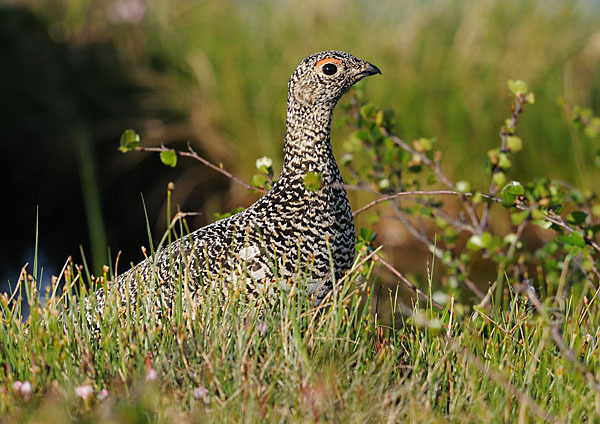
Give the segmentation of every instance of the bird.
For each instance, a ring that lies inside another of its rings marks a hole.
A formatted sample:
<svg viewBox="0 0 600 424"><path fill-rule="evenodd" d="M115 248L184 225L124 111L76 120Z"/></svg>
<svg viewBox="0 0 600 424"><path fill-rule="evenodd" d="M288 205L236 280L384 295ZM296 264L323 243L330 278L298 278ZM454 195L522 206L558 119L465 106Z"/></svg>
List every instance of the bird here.
<svg viewBox="0 0 600 424"><path fill-rule="evenodd" d="M174 241L108 283L108 289L117 288L121 299L135 305L140 284L146 284L154 278L159 282L160 298L163 307L171 308L176 292L176 280L185 276L186 288L193 299L199 296L203 284L219 281L230 283L244 279L250 292L277 290L272 283L277 280L284 281L301 272L305 272L309 298L312 305L318 306L332 289L334 279L339 280L352 266L355 255L355 230L352 213L341 175L333 153L330 137L332 117L336 105L342 96L356 83L366 77L381 73L378 67L343 51L329 50L312 54L300 62L289 80L283 167L279 177L267 193L243 211L200 228ZM95 310L101 314L105 305L104 288L99 288ZM305 179L310 173L321 178L317 188L307 186Z"/></svg>

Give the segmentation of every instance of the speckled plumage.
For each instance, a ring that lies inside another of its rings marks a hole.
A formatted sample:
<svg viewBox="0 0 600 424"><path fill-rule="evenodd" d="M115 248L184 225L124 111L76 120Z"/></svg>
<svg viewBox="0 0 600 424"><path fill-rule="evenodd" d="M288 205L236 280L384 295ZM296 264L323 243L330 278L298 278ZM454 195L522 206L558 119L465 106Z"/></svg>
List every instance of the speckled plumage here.
<svg viewBox="0 0 600 424"><path fill-rule="evenodd" d="M225 281L234 281L245 271L250 290L260 290L268 286L275 276L288 277L300 271L307 272L312 303L317 306L332 288L330 252L336 278L340 278L351 266L354 258L355 236L352 214L345 190L341 187L342 179L332 151L330 140L331 121L334 108L340 98L354 83L366 76L380 73L378 68L349 54L338 51L324 51L310 56L302 61L292 75L288 85L288 93L284 165L281 175L268 193L242 212L196 230L159 251L153 263L147 260L118 276L115 282L123 299L135 302L138 284L150 281L154 270L161 284L161 299L174 299L174 276L183 275L193 299L199 285L215 280L215 276L223 276ZM307 190L303 178L309 172L321 174L321 188L316 191ZM103 308L103 296L96 302L99 313Z"/></svg>

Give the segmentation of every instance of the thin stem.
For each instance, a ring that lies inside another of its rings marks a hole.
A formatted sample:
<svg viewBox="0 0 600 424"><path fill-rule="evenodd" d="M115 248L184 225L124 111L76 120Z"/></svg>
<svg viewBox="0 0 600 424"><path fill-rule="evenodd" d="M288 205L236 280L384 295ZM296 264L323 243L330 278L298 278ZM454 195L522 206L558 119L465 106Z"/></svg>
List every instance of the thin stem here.
<svg viewBox="0 0 600 424"><path fill-rule="evenodd" d="M568 225L561 216L552 211L548 211L548 215L544 218L548 221L555 224L560 227L566 230L570 233L575 232L579 232L578 230ZM592 247L597 251L600 252L600 246L592 239L584 234L582 235L586 244Z"/></svg>
<svg viewBox="0 0 600 424"><path fill-rule="evenodd" d="M249 190L253 190L265 194L267 191L261 188L253 186L235 176L223 168L214 164L202 157L192 148L190 143L187 143L188 151L180 151L174 150L178 155L192 158L200 162L204 165L220 173L235 182L245 187ZM139 146L135 149L139 151L158 152L169 151L173 150L163 146L159 147L145 147Z"/></svg>
<svg viewBox="0 0 600 424"><path fill-rule="evenodd" d="M353 217L383 202L402 197L410 197L434 195L443 195L462 196L466 198L471 198L475 196L475 193L467 192L459 192L451 190L417 190L413 191L393 193L393 194L382 196L372 201L353 212ZM561 216L550 210L549 209L544 219L566 230L570 233L579 231L567 224ZM600 253L600 246L593 239L582 233L585 243ZM480 196L493 202L501 204L502 200L492 195L487 195L479 193ZM345 185L344 187L349 190L354 190L358 191L363 190L375 193L378 193L369 189L365 189L360 186ZM520 210L533 210L533 208L518 204L512 206Z"/></svg>
<svg viewBox="0 0 600 424"><path fill-rule="evenodd" d="M383 134L388 137L396 144L405 150L416 156L418 156L422 163L423 163L434 171L440 181L449 188L454 189L455 185L444 173L439 165L439 162L434 162L428 158L425 154L414 149L409 145L401 139L395 135L391 134L387 129L382 129Z"/></svg>
<svg viewBox="0 0 600 424"><path fill-rule="evenodd" d="M587 368L584 363L580 361L576 354L565 342L562 336L560 326L556 320L549 319L548 323L550 327L550 332L552 340L554 341L565 358L577 368L578 368L585 377L590 385L598 392L600 392L600 385L594 373ZM531 287L525 284L521 286L521 290L524 291L530 301L542 316L547 316L546 311L543 305Z"/></svg>
<svg viewBox="0 0 600 424"><path fill-rule="evenodd" d="M521 95L515 97L515 101L513 106L511 115L507 124L499 133L501 140L501 145L500 152L504 154L507 150L507 136L514 134L514 130L518 122L520 116L523 111L523 104L526 103L526 98ZM487 204L484 208L481 220L481 225L482 231L486 229L488 224L491 205ZM492 179L489 186L488 193L490 196L494 196L498 193L498 188ZM492 177L502 170L497 165L492 168Z"/></svg>
<svg viewBox="0 0 600 424"><path fill-rule="evenodd" d="M441 249L432 242L424 232L418 230L404 214L402 210L395 204L392 206L395 211L398 219L402 222L410 233L418 240L425 244L430 252L436 255L439 259L443 259L443 250ZM454 262L464 279L464 283L480 300L484 298L484 294L467 276L467 271L464 265L457 261Z"/></svg>
<svg viewBox="0 0 600 424"><path fill-rule="evenodd" d="M433 195L448 195L459 196L472 197L475 195L472 193L464 193L451 190L415 190L417 191L402 192L394 193L390 195L383 196L370 202L362 207L358 209L353 212L353 217L355 217L359 214L381 203L386 201L391 200L402 197L411 197ZM353 186L345 186L346 188L353 189Z"/></svg>
<svg viewBox="0 0 600 424"><path fill-rule="evenodd" d="M431 302L432 305L441 310L443 310L443 306L437 302L427 296L427 294L422 291L400 272L397 270L390 264L378 255L376 255L372 258L376 261L380 263L397 277L411 290L426 301Z"/></svg>

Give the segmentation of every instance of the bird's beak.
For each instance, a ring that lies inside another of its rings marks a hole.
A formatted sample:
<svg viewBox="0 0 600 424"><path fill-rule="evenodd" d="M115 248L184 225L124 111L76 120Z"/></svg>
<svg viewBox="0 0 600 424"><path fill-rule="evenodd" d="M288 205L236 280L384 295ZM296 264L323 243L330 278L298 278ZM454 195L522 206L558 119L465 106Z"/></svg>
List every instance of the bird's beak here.
<svg viewBox="0 0 600 424"><path fill-rule="evenodd" d="M364 62L362 69L361 69L357 75L357 80L364 78L364 77L373 75L377 74L381 74L381 73L380 69L376 66L368 62Z"/></svg>

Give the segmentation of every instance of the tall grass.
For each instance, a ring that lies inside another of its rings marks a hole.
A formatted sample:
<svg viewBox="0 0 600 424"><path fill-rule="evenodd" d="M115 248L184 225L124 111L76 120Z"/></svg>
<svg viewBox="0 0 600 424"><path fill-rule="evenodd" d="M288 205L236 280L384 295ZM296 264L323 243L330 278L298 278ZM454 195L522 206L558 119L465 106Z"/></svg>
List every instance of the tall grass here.
<svg viewBox="0 0 600 424"><path fill-rule="evenodd" d="M597 294L573 292L561 303L551 297L541 306L536 298L509 291L508 307L497 313L483 304L472 309L451 300L443 311L435 310L428 301L404 308L393 289L378 301L388 303L393 311L402 312L401 319L384 326L370 306L374 284L371 264L364 252L357 258L353 271L338 284L323 308L309 308L302 276L278 283L288 287L273 297L249 297L243 284L228 286L226 298L218 281L193 294L203 300L196 304L180 280L172 313L157 315L152 284L141 285L137 310L112 291L103 314L92 319L98 323L99 337L87 323L83 309L65 311L66 304L81 303L85 295L94 303L95 282L90 280L90 293L79 284L88 278L83 268L68 262L59 278L66 284L61 294L56 279L51 287L39 288L33 276L23 274L14 297L0 297L0 412L5 422L213 422L341 421L346 422L442 422L547 421L582 422L600 414L600 395L594 375L598 366L598 330L600 322ZM22 323L19 296L24 287L31 312L28 322ZM555 345L557 330L567 347Z"/></svg>

